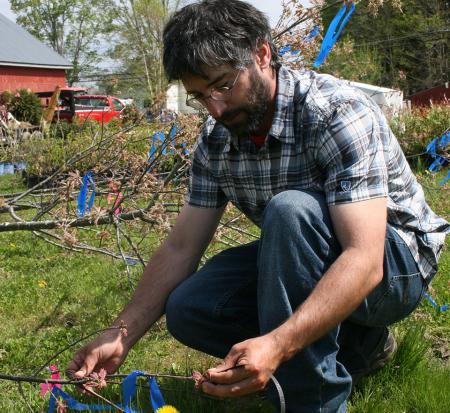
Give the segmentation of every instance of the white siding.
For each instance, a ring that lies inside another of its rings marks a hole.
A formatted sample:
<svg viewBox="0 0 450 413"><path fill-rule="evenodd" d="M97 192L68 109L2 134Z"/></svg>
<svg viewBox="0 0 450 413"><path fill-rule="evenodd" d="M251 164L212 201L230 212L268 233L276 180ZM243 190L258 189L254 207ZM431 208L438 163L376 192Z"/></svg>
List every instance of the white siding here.
<svg viewBox="0 0 450 413"><path fill-rule="evenodd" d="M184 87L181 82L169 85L166 95L167 98L166 109L173 111L177 113L197 113L194 109L186 105L185 100L186 102L186 92Z"/></svg>

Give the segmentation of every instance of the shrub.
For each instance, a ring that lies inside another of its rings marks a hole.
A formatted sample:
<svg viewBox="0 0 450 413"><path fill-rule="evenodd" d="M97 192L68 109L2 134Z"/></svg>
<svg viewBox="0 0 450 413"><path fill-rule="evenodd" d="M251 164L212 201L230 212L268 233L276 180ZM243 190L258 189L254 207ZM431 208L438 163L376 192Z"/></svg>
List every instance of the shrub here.
<svg viewBox="0 0 450 413"><path fill-rule="evenodd" d="M437 105L427 108L415 108L410 111L406 111L397 117L393 117L390 121L390 125L400 144L405 154L409 159L412 166L418 168L423 162L428 163L428 155L424 153L428 144L437 136L442 136L445 131L450 127L450 105Z"/></svg>
<svg viewBox="0 0 450 413"><path fill-rule="evenodd" d="M153 173L168 172L180 158L186 160L197 135L200 121L198 117L192 116L180 116L178 120L178 132L174 142L169 145L167 140L163 143L159 140L154 143L152 137L158 131L162 131L167 138L172 126L158 123L146 123L126 129L112 123L102 125L96 122L86 122L82 124L61 122L53 125L41 134L22 141L14 148L4 148L0 154L8 152L8 158L20 159L27 163L26 177L28 182L32 183L48 176L61 167L67 172L78 170L81 174L93 169L97 175L106 176L138 176L145 171L146 164ZM152 152L152 162L149 163L150 152ZM68 163L73 158L80 158L76 161Z"/></svg>
<svg viewBox="0 0 450 413"><path fill-rule="evenodd" d="M122 112L121 117L122 120L124 124L132 124L136 123L140 120L142 116L137 107L133 102L132 104L130 104L126 105Z"/></svg>
<svg viewBox="0 0 450 413"><path fill-rule="evenodd" d="M0 101L4 103L8 109L18 121L28 122L35 125L39 124L42 114L42 108L40 104L40 101L36 94L26 89L19 89L14 92L8 91L4 92L0 97Z"/></svg>

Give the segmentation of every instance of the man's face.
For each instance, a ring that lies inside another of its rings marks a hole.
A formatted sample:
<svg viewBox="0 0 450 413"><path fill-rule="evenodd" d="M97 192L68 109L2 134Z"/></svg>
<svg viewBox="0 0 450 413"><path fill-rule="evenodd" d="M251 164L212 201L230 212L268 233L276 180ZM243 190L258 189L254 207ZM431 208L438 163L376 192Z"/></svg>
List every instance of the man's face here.
<svg viewBox="0 0 450 413"><path fill-rule="evenodd" d="M207 78L187 74L183 79L183 83L188 93L197 96L209 113L220 123L239 137L254 135L258 131L271 103L271 88L270 81L262 76L256 69L254 65L240 71L227 66L206 70ZM231 95L225 100L216 101L210 97L212 88L219 89L224 86L228 87L232 86ZM237 76L236 84L232 85Z"/></svg>

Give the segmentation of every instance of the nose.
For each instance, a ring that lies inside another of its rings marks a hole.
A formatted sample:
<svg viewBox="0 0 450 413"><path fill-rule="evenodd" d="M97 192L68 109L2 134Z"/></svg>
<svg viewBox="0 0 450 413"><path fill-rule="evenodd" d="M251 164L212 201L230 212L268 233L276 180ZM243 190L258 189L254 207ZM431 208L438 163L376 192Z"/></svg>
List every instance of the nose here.
<svg viewBox="0 0 450 413"><path fill-rule="evenodd" d="M226 109L226 103L227 102L214 100L210 98L205 101L206 110L207 109L209 113L213 118L218 119L222 116Z"/></svg>

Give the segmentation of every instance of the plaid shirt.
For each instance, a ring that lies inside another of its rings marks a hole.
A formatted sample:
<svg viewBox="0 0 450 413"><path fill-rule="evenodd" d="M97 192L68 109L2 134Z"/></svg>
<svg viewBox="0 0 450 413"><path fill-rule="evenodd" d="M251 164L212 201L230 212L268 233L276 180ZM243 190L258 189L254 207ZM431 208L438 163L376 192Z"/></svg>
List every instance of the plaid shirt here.
<svg viewBox="0 0 450 413"><path fill-rule="evenodd" d="M323 192L329 206L383 197L387 197L388 221L408 245L424 278L429 280L437 270L437 261L450 226L445 220L437 216L426 203L423 192L408 164L403 153L384 116L376 104L366 95L334 77L313 72L300 72L281 67L278 73L275 112L272 125L264 146L259 148L249 139L239 139L210 117L202 129L194 151L187 202L192 206L206 208L218 208L230 201L256 224L260 225L264 208L273 196L283 191L293 189Z"/></svg>

